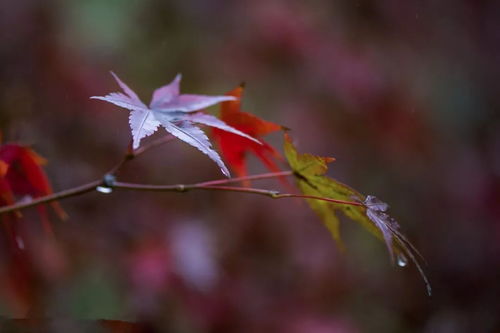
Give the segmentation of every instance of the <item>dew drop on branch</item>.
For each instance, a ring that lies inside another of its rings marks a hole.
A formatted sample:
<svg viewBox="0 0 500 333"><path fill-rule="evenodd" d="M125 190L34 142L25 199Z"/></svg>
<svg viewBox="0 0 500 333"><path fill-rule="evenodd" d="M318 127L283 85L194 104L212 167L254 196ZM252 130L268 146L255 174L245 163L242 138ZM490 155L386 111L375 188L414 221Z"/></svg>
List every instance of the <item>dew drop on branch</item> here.
<svg viewBox="0 0 500 333"><path fill-rule="evenodd" d="M103 186L97 186L96 189L97 192L105 194L109 194L113 192L113 189L109 187Z"/></svg>

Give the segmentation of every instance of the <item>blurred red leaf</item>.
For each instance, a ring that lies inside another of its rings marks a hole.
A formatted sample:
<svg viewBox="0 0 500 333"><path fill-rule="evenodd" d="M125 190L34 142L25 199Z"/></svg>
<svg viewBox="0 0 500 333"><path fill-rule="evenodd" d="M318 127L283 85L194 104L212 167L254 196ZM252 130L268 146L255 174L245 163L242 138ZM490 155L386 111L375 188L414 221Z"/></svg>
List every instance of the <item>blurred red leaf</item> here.
<svg viewBox="0 0 500 333"><path fill-rule="evenodd" d="M270 145L261 139L261 137L270 133L281 130L282 126L264 120L254 115L241 111L241 99L244 89L242 84L225 95L237 97L239 100L231 101L226 101L221 103L221 110L220 119L226 123L242 132L260 140L262 145L256 143L228 132L220 130L216 128L212 129L213 139L218 142L222 155L235 173L240 177L247 175L247 170L245 157L247 152L251 152L257 156L268 169L274 172L280 171L280 168L276 165L275 159L282 159L281 155ZM249 185L247 180L244 185Z"/></svg>
<svg viewBox="0 0 500 333"><path fill-rule="evenodd" d="M10 309L16 315L36 314L38 310L40 278L34 267L38 254L33 251L32 239L27 231L28 226L22 222L23 217L20 211L1 215L3 231L2 238L6 245L2 254L0 281L0 292L6 299ZM45 159L28 147L17 144L6 144L0 146L0 206L10 205L27 197L31 199L52 194L52 189L42 166L47 163ZM43 228L49 237L52 233L51 226L47 210L45 205L39 205L37 208ZM62 219L66 217L65 213L56 201L50 204L57 215Z"/></svg>
<svg viewBox="0 0 500 333"><path fill-rule="evenodd" d="M14 200L12 192L9 184L5 177L6 174L8 170L8 164L3 161L0 160L0 206L2 206L9 205L14 203Z"/></svg>
<svg viewBox="0 0 500 333"><path fill-rule="evenodd" d="M34 198L48 195L52 193L52 189L45 173L41 167L46 164L46 160L31 149L31 148L16 144L5 144L0 147L0 160L4 166L4 174L0 183L0 196L7 198L14 196L20 197L27 196ZM51 205L55 212L61 219L65 219L66 215L57 202L52 202ZM40 205L38 208L40 216L45 224L49 222L45 206ZM2 204L9 204L13 201L7 201ZM7 189L10 189L11 193L9 195Z"/></svg>

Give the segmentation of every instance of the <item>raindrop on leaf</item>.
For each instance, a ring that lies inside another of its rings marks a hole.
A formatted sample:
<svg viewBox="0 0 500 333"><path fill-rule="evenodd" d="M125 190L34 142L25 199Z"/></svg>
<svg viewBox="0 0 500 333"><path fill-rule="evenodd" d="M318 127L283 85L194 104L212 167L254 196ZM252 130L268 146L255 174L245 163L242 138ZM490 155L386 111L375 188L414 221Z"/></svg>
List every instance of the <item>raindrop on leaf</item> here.
<svg viewBox="0 0 500 333"><path fill-rule="evenodd" d="M408 262L408 260L406 256L403 254L401 253L397 255L397 264L399 267L403 267L407 266Z"/></svg>

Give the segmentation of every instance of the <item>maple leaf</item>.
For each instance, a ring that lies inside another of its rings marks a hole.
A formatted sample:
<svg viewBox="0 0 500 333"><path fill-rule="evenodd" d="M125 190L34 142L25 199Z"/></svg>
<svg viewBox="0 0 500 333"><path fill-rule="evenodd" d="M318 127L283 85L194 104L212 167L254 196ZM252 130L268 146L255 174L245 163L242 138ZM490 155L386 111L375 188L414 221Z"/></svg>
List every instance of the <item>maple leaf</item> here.
<svg viewBox="0 0 500 333"><path fill-rule="evenodd" d="M6 165L2 179L0 194L3 204L13 204L13 196L35 198L48 195L52 193L52 189L45 173L41 167L46 164L46 160L28 147L16 144L6 144L0 146L0 163ZM39 213L47 229L50 229L46 210L44 205L38 205ZM51 202L51 206L61 219L65 219L66 215L57 202Z"/></svg>
<svg viewBox="0 0 500 333"><path fill-rule="evenodd" d="M0 206L10 205L14 203L14 195L13 197L12 191L8 182L5 176L7 173L9 166L6 162L0 160Z"/></svg>
<svg viewBox="0 0 500 333"><path fill-rule="evenodd" d="M0 265L0 291L6 298L11 306L18 309L22 312L33 306L37 301L38 290L37 283L38 277L34 270L36 257L33 252L27 251L33 247L33 239L26 233L26 229L21 222L24 216L18 211L0 215L2 223L2 231L0 235L1 242L10 245L3 248L2 261ZM0 206L15 204L15 199L35 198L51 194L52 190L47 177L42 167L47 161L28 147L16 144L0 145ZM52 237L52 229L46 205L38 205L37 208L45 235ZM66 219L66 214L55 200L50 205L61 219Z"/></svg>
<svg viewBox="0 0 500 333"><path fill-rule="evenodd" d="M256 139L228 125L219 119L211 115L202 113L191 113L224 101L231 101L237 99L232 96L213 96L186 94L180 94L180 85L181 77L179 73L172 82L154 91L149 108L140 100L135 92L131 89L113 73L111 73L125 94L118 92L111 93L105 96L94 96L90 98L103 100L130 110L129 122L133 139L133 149L138 149L141 139L153 134L161 124L167 132L198 149L212 159L220 168L225 176L229 177L230 173L217 152L213 150L210 142L205 134L195 123L210 126L243 137L247 140L260 144Z"/></svg>
<svg viewBox="0 0 500 333"><path fill-rule="evenodd" d="M348 186L332 178L324 176L328 169L327 164L336 160L330 157L321 157L310 154L299 154L286 133L284 147L285 155L293 171L298 187L304 195L327 198L331 199L361 203L361 205L335 204L330 202L312 199L307 199L309 206L323 221L341 248L343 247L340 235L338 212L341 212L349 218L359 223L367 230L378 238L384 241L388 249L392 263L397 262L401 266L405 266L407 261L406 255L413 261L423 278L429 295L431 291L429 283L415 255L419 253L401 232L398 222L385 213L389 206L372 195L365 196Z"/></svg>
<svg viewBox="0 0 500 333"><path fill-rule="evenodd" d="M221 103L221 108L220 119L229 125L251 136L260 140L261 144L257 144L251 141L245 140L229 132L213 129L212 134L214 139L218 144L222 155L237 175L241 177L247 175L246 161L245 158L247 152L251 152L257 156L268 169L275 172L280 170L274 160L281 158L281 155L270 145L261 139L261 137L268 134L282 129L282 126L264 120L251 114L241 111L241 99L244 88L242 84L240 86L227 93L226 96L231 96L236 98L235 100L227 101Z"/></svg>

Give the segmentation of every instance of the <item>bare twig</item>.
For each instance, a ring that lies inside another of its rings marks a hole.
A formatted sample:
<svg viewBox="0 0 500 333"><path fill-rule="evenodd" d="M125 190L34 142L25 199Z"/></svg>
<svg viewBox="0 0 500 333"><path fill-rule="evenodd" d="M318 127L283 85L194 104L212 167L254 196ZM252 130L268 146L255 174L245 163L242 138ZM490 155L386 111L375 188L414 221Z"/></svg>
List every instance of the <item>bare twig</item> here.
<svg viewBox="0 0 500 333"><path fill-rule="evenodd" d="M285 193L281 193L277 191L262 189L241 187L206 185L211 182L186 185L185 184L169 185L150 185L118 182L117 182L116 182L113 188L120 189L146 191L152 191L167 192L169 191L184 192L191 190L205 190L224 191L264 195L274 199L291 198L298 198L319 200L339 204L358 206L364 206L364 204L357 202L333 199L324 197ZM230 183L247 179L244 177L240 177L244 179L231 179L218 181L219 184L224 183ZM263 175L256 175L250 177L259 177ZM281 173L279 176L283 176ZM276 174L274 177L278 177Z"/></svg>
<svg viewBox="0 0 500 333"><path fill-rule="evenodd" d="M66 190L65 190L25 202L21 202L11 205L0 207L0 214L7 213L34 206L59 200L93 191L99 186L104 186L108 188L109 184L105 184L104 180L97 180ZM179 188L197 186L201 186L219 184L227 184L237 182L248 179L253 180L279 177L292 174L291 170L282 172L272 173L268 173L243 177L215 180L196 184L186 185L181 184L175 185L155 185L131 184L116 182L112 187L118 188L118 185L129 186L129 189L135 189L132 187L137 186L137 190L145 190L149 187L149 191L179 191ZM142 154L146 149L140 151Z"/></svg>
<svg viewBox="0 0 500 333"><path fill-rule="evenodd" d="M258 180L272 178L276 178L280 177L289 176L293 174L293 171L280 171L282 172L277 172L267 173L249 176L231 178L229 179L223 179L210 181L199 183L197 184L200 185L207 186L227 184L231 183L235 183L248 180L248 181L253 180Z"/></svg>
<svg viewBox="0 0 500 333"><path fill-rule="evenodd" d="M125 163L153 148L173 140L173 136L167 135L149 143L133 151L129 151L123 156L122 160L103 176L103 180L96 180L82 185L45 196L37 198L27 202L20 202L8 206L0 207L0 214L12 212L42 204L56 201L90 192L95 190L100 186L112 188L128 190L151 191L162 191L160 192L172 191L183 192L189 190L201 190L224 191L255 194L268 196L275 199L286 198L299 198L320 200L340 204L362 206L363 204L356 202L345 201L313 196L285 193L270 190L244 187L220 186L223 185L244 181L265 179L283 177L293 175L293 171L285 171L268 173L234 178L214 180L193 184L157 185L137 184L127 183L114 181L114 177L118 171L122 168ZM110 184L109 177L110 175L112 179Z"/></svg>
<svg viewBox="0 0 500 333"><path fill-rule="evenodd" d="M162 192L173 191L182 192L190 190L206 190L236 192L263 195L276 199L287 198L299 198L320 200L340 204L364 206L360 203L333 199L313 196L285 193L280 193L276 191L263 189L241 187L223 186L219 186L247 180L253 180L274 178L292 175L293 171L281 171L283 172L266 173L262 174L236 178L216 180L192 184L158 185L138 184L119 182L114 182L111 187L118 189L144 191L158 191ZM0 207L0 214L7 213L34 206L79 195L93 191L99 186L103 186L110 187L102 180L96 180L86 184L70 189L62 191L38 198L28 202L22 202L8 206Z"/></svg>
<svg viewBox="0 0 500 333"><path fill-rule="evenodd" d="M12 205L0 207L0 214L11 212L13 211L31 207L41 204L63 199L83 194L95 190L97 186L103 185L103 180L96 180L80 186L65 190L45 196L34 199L30 201L17 203Z"/></svg>
<svg viewBox="0 0 500 333"><path fill-rule="evenodd" d="M12 205L0 207L0 214L31 207L41 204L51 202L69 197L80 195L94 190L101 185L106 185L103 180L96 180L80 186L41 197L28 201L19 203ZM125 163L132 159L153 148L171 141L175 138L171 135L166 135L139 148L133 151L130 151L125 154L119 163L118 163L109 171L105 174L115 175Z"/></svg>
<svg viewBox="0 0 500 333"><path fill-rule="evenodd" d="M166 135L143 146L135 150L130 150L126 152L120 162L115 165L107 174L115 175L122 168L125 163L131 160L149 150L153 148L169 142L175 138L171 135Z"/></svg>
<svg viewBox="0 0 500 333"><path fill-rule="evenodd" d="M175 139L173 135L168 134L158 139L140 147L134 151L133 152L133 156L136 157L140 155L146 151L153 148L169 142Z"/></svg>

